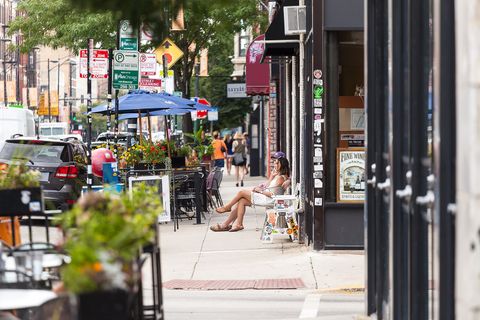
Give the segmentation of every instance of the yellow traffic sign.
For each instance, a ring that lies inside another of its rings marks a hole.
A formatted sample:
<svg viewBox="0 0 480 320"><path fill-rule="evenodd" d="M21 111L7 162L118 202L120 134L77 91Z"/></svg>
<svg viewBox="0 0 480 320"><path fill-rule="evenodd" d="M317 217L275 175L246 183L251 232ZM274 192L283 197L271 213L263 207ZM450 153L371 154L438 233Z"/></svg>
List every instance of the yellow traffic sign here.
<svg viewBox="0 0 480 320"><path fill-rule="evenodd" d="M167 60L168 64L167 63L168 68L171 68L179 59L183 57L184 54L180 48L178 48L172 40L168 38L166 38L159 47L156 48L154 52L158 63L163 64L163 57L164 55Z"/></svg>

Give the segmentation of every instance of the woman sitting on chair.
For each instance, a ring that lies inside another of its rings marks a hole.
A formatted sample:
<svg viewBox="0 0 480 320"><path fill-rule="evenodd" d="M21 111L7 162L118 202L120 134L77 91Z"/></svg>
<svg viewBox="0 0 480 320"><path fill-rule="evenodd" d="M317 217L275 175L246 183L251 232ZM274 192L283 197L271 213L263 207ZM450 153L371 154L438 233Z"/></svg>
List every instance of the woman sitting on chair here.
<svg viewBox="0 0 480 320"><path fill-rule="evenodd" d="M273 204L273 200L272 196L276 195L280 195L284 193L283 185L289 178L290 173L288 159L281 157L283 158L274 159L274 177L265 188L256 187L251 191L246 189L239 191L235 197L230 202L224 206L216 209L217 213L222 213L231 212L227 218L222 224L218 224L209 228L213 231L228 231L233 232L243 230L243 219L245 212L247 206L269 206Z"/></svg>

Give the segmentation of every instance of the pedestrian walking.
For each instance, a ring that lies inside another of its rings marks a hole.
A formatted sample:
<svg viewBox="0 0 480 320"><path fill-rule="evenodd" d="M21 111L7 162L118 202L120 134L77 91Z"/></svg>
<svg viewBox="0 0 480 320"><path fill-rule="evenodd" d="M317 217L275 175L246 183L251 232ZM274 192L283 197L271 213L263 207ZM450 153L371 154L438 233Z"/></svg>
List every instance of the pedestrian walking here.
<svg viewBox="0 0 480 320"><path fill-rule="evenodd" d="M250 146L251 148L249 136L247 132L246 131L243 135L246 147L246 158L245 171L245 175L247 175L249 174L250 160Z"/></svg>
<svg viewBox="0 0 480 320"><path fill-rule="evenodd" d="M220 137L220 135L218 131L214 131L213 136L214 140L212 141L212 145L214 149L213 157L214 163L214 167L217 167L224 168L225 164L225 160L227 152L227 148L224 142Z"/></svg>
<svg viewBox="0 0 480 320"><path fill-rule="evenodd" d="M237 132L234 136L234 140L232 144L233 152L233 165L235 166L236 178L236 185L238 188L239 184L243 187L244 183L243 180L244 180L246 160L247 155L246 154L246 146L245 141L241 133Z"/></svg>
<svg viewBox="0 0 480 320"><path fill-rule="evenodd" d="M231 135L230 134L226 134L224 140L227 150L227 157L226 162L227 172L229 176L231 173L232 164L233 158L233 141L234 141Z"/></svg>

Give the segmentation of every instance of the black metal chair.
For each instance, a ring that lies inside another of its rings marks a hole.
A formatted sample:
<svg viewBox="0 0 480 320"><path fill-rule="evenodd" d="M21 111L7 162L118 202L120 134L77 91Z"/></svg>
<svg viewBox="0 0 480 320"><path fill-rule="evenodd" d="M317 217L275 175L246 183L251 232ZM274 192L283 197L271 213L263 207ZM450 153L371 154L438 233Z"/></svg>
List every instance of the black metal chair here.
<svg viewBox="0 0 480 320"><path fill-rule="evenodd" d="M220 186L223 179L223 168L215 167L209 174L207 181L207 194L209 198L211 208L214 209L218 207L223 206L223 200L220 193Z"/></svg>

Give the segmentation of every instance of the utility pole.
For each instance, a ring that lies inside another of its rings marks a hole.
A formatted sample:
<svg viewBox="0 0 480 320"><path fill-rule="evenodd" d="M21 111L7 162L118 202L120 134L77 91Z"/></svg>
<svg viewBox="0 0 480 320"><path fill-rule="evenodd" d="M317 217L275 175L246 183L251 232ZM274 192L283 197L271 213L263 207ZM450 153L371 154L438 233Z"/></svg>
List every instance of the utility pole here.
<svg viewBox="0 0 480 320"><path fill-rule="evenodd" d="M48 107L48 116L49 122L52 122L51 113L51 104L50 85L50 59L47 59L47 89Z"/></svg>
<svg viewBox="0 0 480 320"><path fill-rule="evenodd" d="M74 61L70 61L69 81L69 99L68 103L69 109L69 132L71 133L73 129L73 116L72 112L73 96L73 79L72 75L75 63Z"/></svg>
<svg viewBox="0 0 480 320"><path fill-rule="evenodd" d="M195 74L195 97L199 98L199 78L200 68L200 64L195 64L194 68ZM198 128L198 119L196 119L193 124L194 124L194 133L197 132Z"/></svg>
<svg viewBox="0 0 480 320"><path fill-rule="evenodd" d="M3 32L2 46L3 54L3 76L4 84L3 82L4 88L4 104L5 108L8 104L7 85L7 80L6 59L7 57L6 52L6 41L7 41L6 37L7 21L6 16L7 18L5 7L6 9L6 0L3 0L3 26L2 24Z"/></svg>
<svg viewBox="0 0 480 320"><path fill-rule="evenodd" d="M59 112L58 118L60 114L60 64L60 59L57 64L57 101ZM57 120L58 122L58 119Z"/></svg>
<svg viewBox="0 0 480 320"><path fill-rule="evenodd" d="M93 39L89 38L88 40L87 59L87 128L87 158L88 156L87 165L87 185L88 191L92 190L93 179L92 162L91 156L92 154L91 146L92 134L92 115L91 117L92 101L91 96L92 90L90 68L90 61L93 51Z"/></svg>

